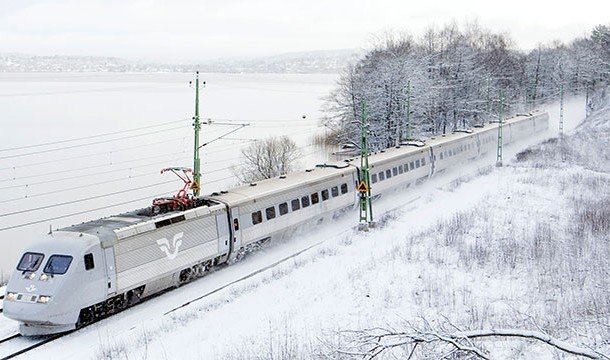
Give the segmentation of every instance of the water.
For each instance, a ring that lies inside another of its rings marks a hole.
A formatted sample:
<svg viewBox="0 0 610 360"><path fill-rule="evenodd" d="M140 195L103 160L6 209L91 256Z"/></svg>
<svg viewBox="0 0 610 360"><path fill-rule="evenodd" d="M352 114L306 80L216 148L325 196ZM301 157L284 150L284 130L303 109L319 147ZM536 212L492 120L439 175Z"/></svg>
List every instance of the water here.
<svg viewBox="0 0 610 360"><path fill-rule="evenodd" d="M159 174L160 168L172 166L192 166L192 135L191 120L194 110L194 89L188 86L193 74L137 74L79 73L75 74L0 74L0 229L31 222L41 222L28 226L0 231L0 277L9 275L23 249L36 241L39 236L48 232L50 227L57 228L149 205L155 195L175 193L181 182L170 174ZM312 145L312 136L320 131L319 122L323 100L334 87L337 75L298 74L201 74L201 80L207 82L201 91L201 114L203 120L212 119L212 125L204 125L202 129L202 143L210 141L238 127L219 123L239 124L246 123L250 125L202 148L203 194L232 186L236 183L230 168L239 162L239 151L253 139L285 134L293 138L302 149L301 168L326 159L326 153ZM90 138L41 146L31 146L84 137ZM67 218L51 220L46 219L77 213ZM75 202L90 197L95 199Z"/></svg>

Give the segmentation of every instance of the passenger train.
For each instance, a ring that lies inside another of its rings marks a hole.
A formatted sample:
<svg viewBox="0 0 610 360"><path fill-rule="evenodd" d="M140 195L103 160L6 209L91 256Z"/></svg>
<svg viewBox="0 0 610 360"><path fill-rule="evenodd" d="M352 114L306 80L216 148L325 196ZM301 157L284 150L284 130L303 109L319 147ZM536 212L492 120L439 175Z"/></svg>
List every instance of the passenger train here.
<svg viewBox="0 0 610 360"><path fill-rule="evenodd" d="M232 261L250 245L289 234L301 226L329 222L347 212L358 207L359 196L356 187L359 181L358 157L333 164L319 165L311 169L284 175L197 198L197 206L187 210L156 214L148 209L141 209L60 229L42 237L22 255L9 281L4 302L4 315L19 322L21 334L27 336L52 334L70 331L122 310L154 294L178 286L202 275L214 266ZM488 153L494 154L497 146L498 123L490 124L430 139L418 146L404 145L370 155L371 195L374 200L406 190L452 167L467 163ZM503 124L503 143L507 144L548 129L548 113L538 111L508 119Z"/></svg>

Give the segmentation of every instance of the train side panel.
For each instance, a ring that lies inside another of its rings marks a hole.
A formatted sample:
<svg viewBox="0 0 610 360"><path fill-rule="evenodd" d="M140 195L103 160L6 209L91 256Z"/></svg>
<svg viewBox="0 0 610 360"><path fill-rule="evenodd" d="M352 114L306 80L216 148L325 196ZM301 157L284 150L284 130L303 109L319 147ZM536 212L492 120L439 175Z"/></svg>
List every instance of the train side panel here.
<svg viewBox="0 0 610 360"><path fill-rule="evenodd" d="M209 213L188 219L183 215L179 215L177 219L170 218L155 222L155 230L119 239L114 246L116 266L116 279L117 293L122 293L142 285L154 285L155 289L147 288L146 293L154 292L173 285L178 282L179 271L193 265L219 256L219 249L227 249L224 245L228 240L227 222L218 224L216 219L220 212Z"/></svg>

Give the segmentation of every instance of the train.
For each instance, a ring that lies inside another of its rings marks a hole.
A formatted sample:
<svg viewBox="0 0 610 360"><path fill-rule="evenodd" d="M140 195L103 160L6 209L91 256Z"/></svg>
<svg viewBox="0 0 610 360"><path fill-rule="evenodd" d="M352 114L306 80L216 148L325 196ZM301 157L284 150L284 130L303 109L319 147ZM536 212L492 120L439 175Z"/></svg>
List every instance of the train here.
<svg viewBox="0 0 610 360"><path fill-rule="evenodd" d="M4 315L19 322L19 332L25 336L47 335L71 331L123 310L151 296L179 286L199 277L220 264L230 264L240 257L248 247L272 239L291 236L297 229L308 229L334 220L359 208L359 157L326 164L198 197L193 208L156 213L146 208L90 221L56 230L43 236L24 252L8 282L4 304ZM495 155L500 124L496 122L431 138L419 143L407 143L369 155L370 189L373 202L383 198L392 202L393 194L407 192L434 176L487 155ZM548 129L549 115L542 110L507 118L502 124L502 141L504 145Z"/></svg>

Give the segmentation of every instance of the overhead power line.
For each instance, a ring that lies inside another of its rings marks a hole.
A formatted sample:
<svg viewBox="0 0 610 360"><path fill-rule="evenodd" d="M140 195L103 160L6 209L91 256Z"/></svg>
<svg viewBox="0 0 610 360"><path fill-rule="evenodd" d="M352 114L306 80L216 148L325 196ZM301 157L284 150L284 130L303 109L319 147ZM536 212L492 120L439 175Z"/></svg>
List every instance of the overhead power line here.
<svg viewBox="0 0 610 360"><path fill-rule="evenodd" d="M50 160L33 163L25 164L20 164L15 166L11 166L0 168L0 170L6 170L23 168L49 164L65 161L74 160L84 158L97 156L102 155L109 155L120 152L130 150L161 144L166 144L178 140L184 141L188 136L183 136L181 137L173 138L155 142L148 142L144 144L135 146L121 148L117 148L110 150L88 154L81 155L56 159L50 159Z"/></svg>
<svg viewBox="0 0 610 360"><path fill-rule="evenodd" d="M1 217L11 216L28 212L37 211L62 206L73 204L81 202L88 201L130 192L136 191L142 189L150 188L171 183L176 183L175 179L169 181L161 182L144 186L140 186L136 188L127 189L110 193L94 196L86 198L73 200L54 204L21 210L8 213L0 214L0 218Z"/></svg>
<svg viewBox="0 0 610 360"><path fill-rule="evenodd" d="M75 171L88 170L96 168L111 166L140 161L149 159L151 157L144 157L146 158L141 158L122 161L106 163L84 167L71 169L59 170L54 172L42 173L43 174L38 173L31 175L18 177L18 178L0 180L0 182L13 181L19 179L23 179L37 177L35 178L43 177L51 175L55 175ZM164 157L177 155L186 153L186 150L180 152L165 154L156 157Z"/></svg>
<svg viewBox="0 0 610 360"><path fill-rule="evenodd" d="M55 179L36 182L34 182L27 184L14 185L2 187L1 186L0 190L10 189L22 187L28 187L34 185L38 185L45 184L67 180L82 178L95 175L101 175L106 174L123 171L127 171L159 164L163 164L167 163L167 160L164 160L131 167L125 168L116 169L105 171L100 172L77 175ZM173 160L176 161L186 159L190 159L190 157L181 157Z"/></svg>
<svg viewBox="0 0 610 360"><path fill-rule="evenodd" d="M112 204L105 206L81 211L63 215L48 218L10 226L0 228L0 231L4 231L28 226L61 219L84 214L92 212L111 208L128 204L148 199L155 198L168 195L174 193L168 192L163 193L131 200L123 202ZM205 183L208 184L223 181L234 177L232 176L219 179Z"/></svg>
<svg viewBox="0 0 610 360"><path fill-rule="evenodd" d="M44 150L30 152L28 153L17 154L0 157L0 160L22 157L31 155L42 154L70 149L102 144L134 138L151 135L185 128L190 126L182 126L159 130L154 131L145 133L104 140L92 142L90 143L80 144L62 147Z"/></svg>
<svg viewBox="0 0 610 360"><path fill-rule="evenodd" d="M8 199L0 201L0 204L6 203L38 197L60 193L75 190L97 186L115 182L123 181L142 177L158 175L160 172L156 171L152 172L114 179L93 183L87 183L82 185L66 188L36 194L23 196L15 198ZM215 173L221 171L230 169L230 166L203 173L205 175ZM230 159L230 161L238 159L234 158ZM229 160L222 160L223 161L229 161Z"/></svg>
<svg viewBox="0 0 610 360"><path fill-rule="evenodd" d="M61 144L78 141L92 139L101 137L114 135L131 132L163 126L176 123L183 122L190 119L181 119L179 120L171 121L153 125L113 132L91 135L82 137L49 142L36 144L17 147L0 149L0 152L12 151L45 146Z"/></svg>
<svg viewBox="0 0 610 360"><path fill-rule="evenodd" d="M155 175L159 173L158 171L154 172L125 177L94 183L88 183L78 186L67 188L41 193L31 195L27 195L15 198L8 199L0 201L0 204L6 203L38 197L54 194L75 190L91 187L102 185L110 183L128 180L136 178Z"/></svg>

